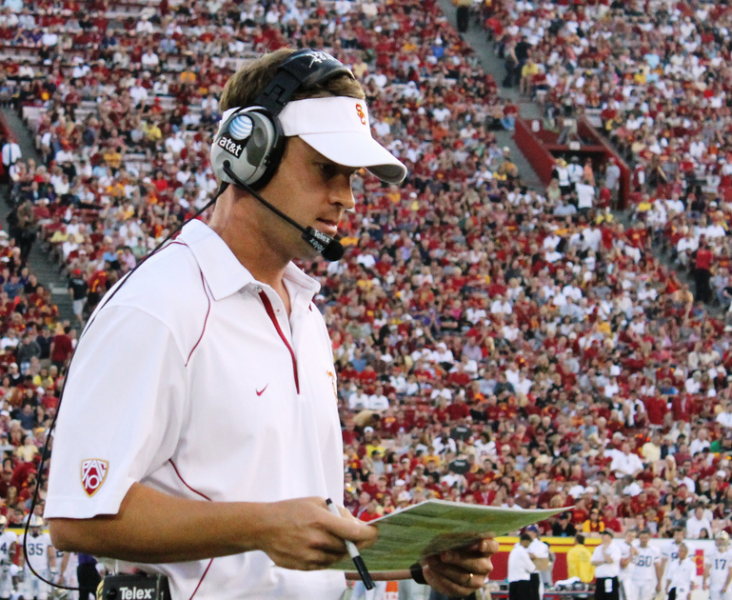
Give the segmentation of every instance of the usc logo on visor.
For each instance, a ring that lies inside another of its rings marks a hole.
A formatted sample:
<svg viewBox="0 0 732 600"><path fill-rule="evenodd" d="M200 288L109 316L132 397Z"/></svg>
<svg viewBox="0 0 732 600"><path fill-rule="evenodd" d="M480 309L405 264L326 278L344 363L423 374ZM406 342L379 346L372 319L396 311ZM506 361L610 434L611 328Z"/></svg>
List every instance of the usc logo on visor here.
<svg viewBox="0 0 732 600"><path fill-rule="evenodd" d="M366 116L363 108L361 104L356 104L356 111L360 120L363 125L367 125Z"/></svg>

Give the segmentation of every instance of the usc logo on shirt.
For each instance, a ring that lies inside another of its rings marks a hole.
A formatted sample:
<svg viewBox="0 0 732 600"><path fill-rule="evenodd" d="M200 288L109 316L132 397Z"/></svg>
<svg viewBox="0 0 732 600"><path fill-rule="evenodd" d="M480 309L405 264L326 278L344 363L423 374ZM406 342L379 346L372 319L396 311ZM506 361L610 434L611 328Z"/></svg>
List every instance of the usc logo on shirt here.
<svg viewBox="0 0 732 600"><path fill-rule="evenodd" d="M326 371L326 373L330 379L331 381L333 392L335 398L337 402L337 388L336 377L334 373L335 372L328 370L330 371Z"/></svg>

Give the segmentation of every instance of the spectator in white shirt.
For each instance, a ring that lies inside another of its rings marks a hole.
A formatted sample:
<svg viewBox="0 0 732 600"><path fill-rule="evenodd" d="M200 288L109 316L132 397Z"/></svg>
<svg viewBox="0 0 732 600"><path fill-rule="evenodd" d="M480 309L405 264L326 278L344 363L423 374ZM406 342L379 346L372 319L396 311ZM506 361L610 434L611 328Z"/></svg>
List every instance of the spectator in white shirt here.
<svg viewBox="0 0 732 600"><path fill-rule="evenodd" d="M141 85L141 80L138 79L135 84L135 85L130 88L129 91L131 97L134 101L136 105L147 100L148 96L148 92L146 88Z"/></svg>
<svg viewBox="0 0 732 600"><path fill-rule="evenodd" d="M360 411L368 408L370 399L368 395L360 389L356 389L356 391L349 396L348 401L349 409L353 411Z"/></svg>
<svg viewBox="0 0 732 600"><path fill-rule="evenodd" d="M698 240L694 237L692 233L688 233L686 237L681 238L677 243L676 247L678 256L677 261L682 265L686 265L688 261L688 253L694 252L698 247Z"/></svg>
<svg viewBox="0 0 732 600"><path fill-rule="evenodd" d="M152 34L154 30L153 29L153 24L149 20L147 15L141 15L140 19L136 25L136 34Z"/></svg>
<svg viewBox="0 0 732 600"><path fill-rule="evenodd" d="M717 415L716 421L724 427L728 428L732 428L732 401L726 403L725 411Z"/></svg>
<svg viewBox="0 0 732 600"><path fill-rule="evenodd" d="M512 314L513 311L511 303L505 300L503 296L499 295L493 302L491 306L491 314Z"/></svg>
<svg viewBox="0 0 732 600"><path fill-rule="evenodd" d="M156 70L159 64L159 58L157 54L150 48L141 58L141 62L144 69L149 70Z"/></svg>
<svg viewBox="0 0 732 600"><path fill-rule="evenodd" d="M13 140L8 140L2 147L1 153L2 155L2 163L6 170L9 170L9 167L21 159L22 153L19 145Z"/></svg>
<svg viewBox="0 0 732 600"><path fill-rule="evenodd" d="M374 394L368 397L367 407L368 409L377 411L381 411L385 410L389 408L389 402L388 398L384 395L383 390L383 386L377 384Z"/></svg>
<svg viewBox="0 0 732 600"><path fill-rule="evenodd" d="M57 45L58 41L58 36L55 32L51 31L45 30L42 36L41 41L42 45L46 47L53 47Z"/></svg>
<svg viewBox="0 0 732 600"><path fill-rule="evenodd" d="M575 186L578 200L578 207L580 210L585 209L590 209L593 207L595 195L595 187L581 183L577 183Z"/></svg>
<svg viewBox="0 0 732 600"><path fill-rule="evenodd" d="M624 442L621 447L621 452L615 454L611 463L610 468L611 471L615 472L617 477L621 477L629 475L634 477L638 473L643 470L643 465L641 459L636 455L630 452L630 446L628 442Z"/></svg>
<svg viewBox="0 0 732 600"><path fill-rule="evenodd" d="M444 400L445 402L443 408L447 406L446 403L452 400L453 396L452 390L445 387L444 382L438 380L431 392L430 397L431 400L436 400L439 402Z"/></svg>
<svg viewBox="0 0 732 600"><path fill-rule="evenodd" d="M528 395L534 382L526 378L525 378L523 373L520 373L518 381L514 385L514 389L516 393L521 394Z"/></svg>
<svg viewBox="0 0 732 600"><path fill-rule="evenodd" d="M444 106L443 102L439 102L436 108L432 111L434 120L440 123L444 122L450 117L451 113L450 109Z"/></svg>
<svg viewBox="0 0 732 600"><path fill-rule="evenodd" d="M180 132L176 132L173 136L169 137L165 142L166 149L176 155L180 154L182 150L185 146L185 142L181 136Z"/></svg>
<svg viewBox="0 0 732 600"><path fill-rule="evenodd" d="M704 516L704 506L700 504L697 504L693 514L687 519L686 528L686 534L689 539L700 539L702 531L706 530L708 539L712 537L712 529L711 522Z"/></svg>
<svg viewBox="0 0 732 600"><path fill-rule="evenodd" d="M449 364L451 367L455 361L454 356L451 350L449 350L444 342L437 343L436 349L433 353L433 359L435 363L442 364Z"/></svg>
<svg viewBox="0 0 732 600"><path fill-rule="evenodd" d="M217 99L215 98L213 94L209 94L207 98L203 99L201 105L202 110L209 109L214 114L218 113L219 104Z"/></svg>
<svg viewBox="0 0 732 600"><path fill-rule="evenodd" d="M690 447L690 452L692 457L699 452L702 452L705 448L709 448L711 444L709 442L707 429L705 427L701 427L697 433L697 437L691 442Z"/></svg>

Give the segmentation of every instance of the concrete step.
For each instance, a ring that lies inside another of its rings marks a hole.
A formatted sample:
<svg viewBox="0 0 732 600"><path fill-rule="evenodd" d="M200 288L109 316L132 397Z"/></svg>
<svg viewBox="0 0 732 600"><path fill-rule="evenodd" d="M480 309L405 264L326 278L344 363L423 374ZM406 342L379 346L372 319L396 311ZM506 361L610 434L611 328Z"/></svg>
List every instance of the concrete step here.
<svg viewBox="0 0 732 600"><path fill-rule="evenodd" d="M486 32L478 25L472 22L467 32L463 34L463 38L473 49L484 71L492 75L495 80L499 85L505 75L503 63L495 54L492 44L488 41ZM545 187L526 158L515 143L511 131L496 132L496 140L501 147L508 147L511 151L511 159L518 168L521 178L529 188L543 191ZM518 89L510 88L499 88L499 95L517 104L521 116L525 118L540 118L539 108L529 99L520 96ZM443 12L451 24L456 27L456 9L450 0L438 0Z"/></svg>
<svg viewBox="0 0 732 600"><path fill-rule="evenodd" d="M59 274L59 265L51 260L43 251L37 242L32 249L29 258L28 265L30 269L37 277L40 282L51 291L52 298L59 310L59 315L62 320L69 320L75 322L71 301L68 294L68 282L67 278ZM8 126L14 135L21 148L23 159L33 158L40 163L40 155L36 152L33 141L33 134L27 129L18 115L9 106L1 109ZM0 222L6 223L10 209L3 200L0 204ZM6 190L2 190L2 197L5 197Z"/></svg>

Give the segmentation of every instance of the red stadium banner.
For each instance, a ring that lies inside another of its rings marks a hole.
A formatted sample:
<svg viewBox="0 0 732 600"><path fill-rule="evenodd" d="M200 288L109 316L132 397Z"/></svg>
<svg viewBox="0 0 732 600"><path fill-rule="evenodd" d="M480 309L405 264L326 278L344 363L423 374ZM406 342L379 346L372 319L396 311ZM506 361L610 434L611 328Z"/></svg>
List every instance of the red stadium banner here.
<svg viewBox="0 0 732 600"><path fill-rule="evenodd" d="M697 576L703 576L704 572L704 548L696 548L694 559L696 563L697 567Z"/></svg>

